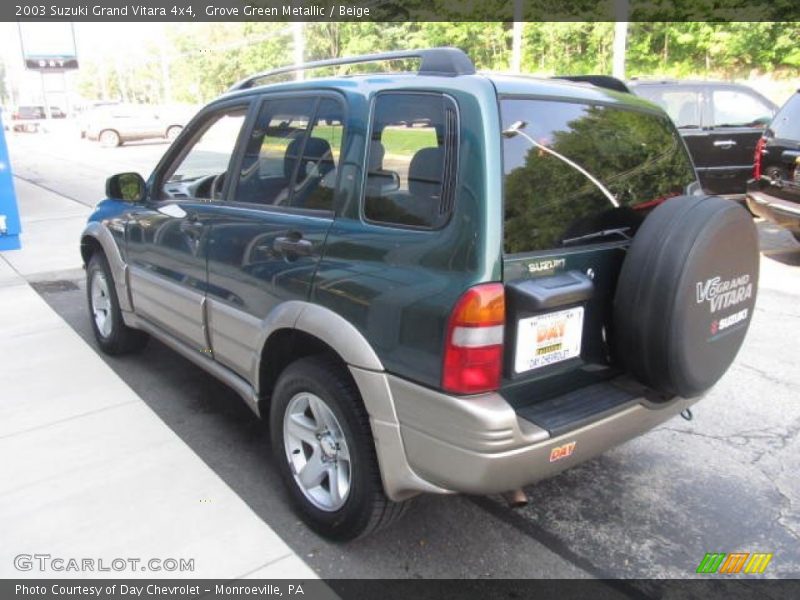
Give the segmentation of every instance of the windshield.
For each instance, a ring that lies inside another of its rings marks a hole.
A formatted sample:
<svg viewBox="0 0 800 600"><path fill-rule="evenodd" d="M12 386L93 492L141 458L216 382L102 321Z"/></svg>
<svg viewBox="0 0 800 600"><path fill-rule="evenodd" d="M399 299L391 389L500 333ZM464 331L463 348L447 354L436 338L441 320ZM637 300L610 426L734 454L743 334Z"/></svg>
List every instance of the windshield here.
<svg viewBox="0 0 800 600"><path fill-rule="evenodd" d="M525 123L522 131L537 143L533 144L522 135L504 137L504 172L505 252L513 253L562 247L565 241L605 230L624 228L632 233L641 222L646 211L665 198L685 193L686 187L695 181L695 175L683 142L666 115L599 105L558 101L507 98L501 102L503 130L520 121ZM586 237L587 244L608 241L603 236ZM585 173L601 183L613 196L615 203ZM574 166L538 146L543 146L568 159Z"/></svg>

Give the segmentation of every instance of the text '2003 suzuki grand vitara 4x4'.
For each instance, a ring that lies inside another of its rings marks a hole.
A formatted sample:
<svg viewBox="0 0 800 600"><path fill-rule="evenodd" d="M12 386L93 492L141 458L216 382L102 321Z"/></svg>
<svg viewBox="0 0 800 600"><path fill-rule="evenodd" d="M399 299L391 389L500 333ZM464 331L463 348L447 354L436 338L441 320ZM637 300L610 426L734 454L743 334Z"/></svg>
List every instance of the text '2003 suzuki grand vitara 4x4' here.
<svg viewBox="0 0 800 600"><path fill-rule="evenodd" d="M298 510L309 525L326 536L345 540L374 530L396 518L410 498L421 493L504 493L547 477L640 434L686 409L723 375L739 349L753 313L758 275L757 233L745 209L721 199L699 195L695 172L680 136L664 111L642 99L586 84L477 74L466 54L447 47L314 63L303 68L392 60L418 61L418 70L267 83L290 68L254 75L203 109L184 130L146 181L131 172L113 176L82 237L90 315L99 347L113 355L140 349L151 335L233 387L270 426L274 458Z"/></svg>

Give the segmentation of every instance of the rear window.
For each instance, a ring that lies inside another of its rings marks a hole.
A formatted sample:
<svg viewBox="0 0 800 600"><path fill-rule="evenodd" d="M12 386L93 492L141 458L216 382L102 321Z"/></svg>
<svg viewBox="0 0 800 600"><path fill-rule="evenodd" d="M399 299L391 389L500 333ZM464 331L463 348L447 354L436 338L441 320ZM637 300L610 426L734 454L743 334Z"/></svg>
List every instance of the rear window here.
<svg viewBox="0 0 800 600"><path fill-rule="evenodd" d="M782 107L773 120L768 130L774 137L783 139L800 141L800 92L798 92Z"/></svg>
<svg viewBox="0 0 800 600"><path fill-rule="evenodd" d="M523 99L506 99L501 102L503 129L521 121L520 133L504 136L504 246L506 254L556 248L575 243L575 238L610 229L621 229L631 235L644 218L645 211L664 199L685 193L686 187L696 181L694 171L682 140L667 116L593 104ZM581 169L599 181L613 197L613 202ZM586 243L610 241L608 237L593 237Z"/></svg>

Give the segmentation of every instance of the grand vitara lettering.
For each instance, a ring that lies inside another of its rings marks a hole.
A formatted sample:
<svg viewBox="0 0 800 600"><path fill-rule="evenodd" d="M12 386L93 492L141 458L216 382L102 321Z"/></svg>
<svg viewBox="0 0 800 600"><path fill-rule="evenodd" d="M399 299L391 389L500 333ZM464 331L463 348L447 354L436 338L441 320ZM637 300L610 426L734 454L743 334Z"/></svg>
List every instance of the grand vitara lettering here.
<svg viewBox="0 0 800 600"><path fill-rule="evenodd" d="M708 302L712 314L719 310L735 306L752 297L753 291L753 285L749 274L744 274L733 278L724 280L718 275L703 282L696 282L697 304Z"/></svg>

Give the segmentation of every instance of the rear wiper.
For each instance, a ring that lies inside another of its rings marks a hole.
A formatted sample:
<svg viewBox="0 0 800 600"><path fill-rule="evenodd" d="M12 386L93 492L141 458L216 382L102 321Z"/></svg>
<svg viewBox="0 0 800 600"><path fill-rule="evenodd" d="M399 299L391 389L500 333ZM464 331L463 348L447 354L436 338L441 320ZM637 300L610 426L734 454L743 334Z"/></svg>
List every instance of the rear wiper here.
<svg viewBox="0 0 800 600"><path fill-rule="evenodd" d="M632 228L630 227L620 227L622 228L617 228L598 231L583 235L571 238L562 239L562 245L565 246L588 240L618 235L627 240L631 240L631 236L626 233Z"/></svg>

